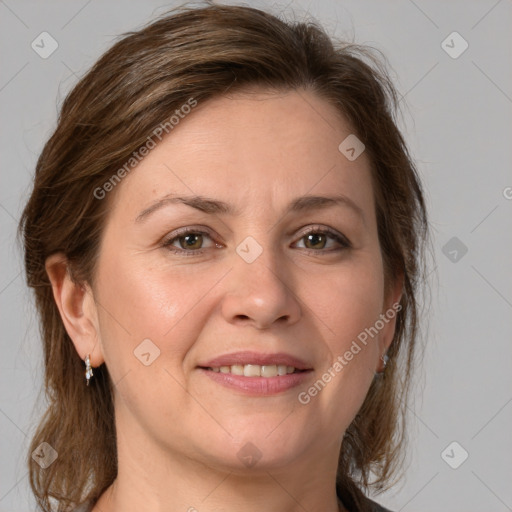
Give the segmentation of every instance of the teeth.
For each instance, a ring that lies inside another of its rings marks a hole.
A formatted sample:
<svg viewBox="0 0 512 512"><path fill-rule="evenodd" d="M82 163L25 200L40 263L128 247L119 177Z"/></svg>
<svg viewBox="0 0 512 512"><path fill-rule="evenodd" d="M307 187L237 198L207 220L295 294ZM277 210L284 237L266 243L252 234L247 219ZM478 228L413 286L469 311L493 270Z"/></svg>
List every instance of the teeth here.
<svg viewBox="0 0 512 512"><path fill-rule="evenodd" d="M295 367L284 365L256 365L250 364L242 365L238 365L216 367L214 368L209 368L209 370L219 373L230 373L234 375L242 375L246 377L263 377L267 378L271 377L280 376L293 373L296 371Z"/></svg>
<svg viewBox="0 0 512 512"><path fill-rule="evenodd" d="M261 366L257 365L256 365L246 364L248 365L244 365L244 369L243 374L246 377L257 377L261 376Z"/></svg>
<svg viewBox="0 0 512 512"><path fill-rule="evenodd" d="M237 375L244 375L244 366L242 365L232 365L231 368L231 373Z"/></svg>
<svg viewBox="0 0 512 512"><path fill-rule="evenodd" d="M268 366L262 366L261 369L261 376L266 377L274 377L278 375L277 366L275 365L270 365Z"/></svg>

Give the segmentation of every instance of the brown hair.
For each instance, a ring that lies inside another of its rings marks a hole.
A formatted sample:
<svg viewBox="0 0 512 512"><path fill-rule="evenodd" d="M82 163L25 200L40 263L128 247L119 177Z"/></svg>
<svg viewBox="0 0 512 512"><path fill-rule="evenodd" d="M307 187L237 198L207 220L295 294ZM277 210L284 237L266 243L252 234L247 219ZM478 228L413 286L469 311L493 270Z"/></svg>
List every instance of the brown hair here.
<svg viewBox="0 0 512 512"><path fill-rule="evenodd" d="M34 288L44 346L47 410L32 441L30 453L44 440L59 452L57 461L44 470L29 457L31 487L43 511L62 510L87 500L96 500L116 477L117 468L112 386L105 364L96 369L92 386L84 386L83 363L67 334L57 308L45 267L46 257L62 251L68 259L70 274L77 283L93 282L97 250L110 201L97 199L94 193L120 169L169 115L192 98L199 102L253 85L270 90L310 90L329 101L350 123L353 131L364 143L372 165L379 237L388 284L403 274L404 284L394 339L388 352L390 359L384 377L375 378L360 411L346 431L339 460L337 491L345 505L363 511L369 508L364 493L369 490L384 490L401 465L405 435L405 410L413 368L418 329L417 293L421 277L423 247L427 234L426 210L417 172L395 121L399 102L385 68L369 48L350 43L333 42L315 22L288 23L252 7L209 5L200 8L182 7L118 41L77 84L63 102L57 126L38 159L33 190L20 222L28 285Z"/></svg>

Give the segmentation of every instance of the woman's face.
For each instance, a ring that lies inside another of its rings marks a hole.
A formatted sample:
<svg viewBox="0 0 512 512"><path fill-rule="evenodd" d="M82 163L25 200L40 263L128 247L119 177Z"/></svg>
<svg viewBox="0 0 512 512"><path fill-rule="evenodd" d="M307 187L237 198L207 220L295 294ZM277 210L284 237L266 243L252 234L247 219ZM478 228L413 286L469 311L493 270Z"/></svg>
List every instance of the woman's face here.
<svg viewBox="0 0 512 512"><path fill-rule="evenodd" d="M399 297L398 292L385 297L383 263L379 245L369 160L364 152L352 162L338 148L352 130L331 105L309 91L274 94L262 92L219 98L197 106L112 192L112 204L103 234L94 289L100 342L95 351L93 365L104 359L113 380L118 439L139 454L177 455L236 472L256 463L266 469L328 457L336 460L342 436L360 408L393 334L394 322L388 311Z"/></svg>

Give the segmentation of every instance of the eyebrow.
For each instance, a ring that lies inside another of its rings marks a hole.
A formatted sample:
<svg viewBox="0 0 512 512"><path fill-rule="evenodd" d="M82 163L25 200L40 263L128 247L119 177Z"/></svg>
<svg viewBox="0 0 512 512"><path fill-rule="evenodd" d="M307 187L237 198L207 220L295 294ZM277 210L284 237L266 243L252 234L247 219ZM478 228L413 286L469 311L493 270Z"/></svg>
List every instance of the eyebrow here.
<svg viewBox="0 0 512 512"><path fill-rule="evenodd" d="M143 210L136 218L135 222L141 222L145 220L154 212L170 204L184 204L203 212L211 215L224 214L235 216L239 216L241 212L228 203L199 195L189 196L177 196L170 194L153 203ZM341 205L351 208L364 222L365 218L363 210L356 203L346 196L342 195L319 196L311 195L305 195L292 200L286 210L285 214L292 212L301 213L312 210L319 210Z"/></svg>

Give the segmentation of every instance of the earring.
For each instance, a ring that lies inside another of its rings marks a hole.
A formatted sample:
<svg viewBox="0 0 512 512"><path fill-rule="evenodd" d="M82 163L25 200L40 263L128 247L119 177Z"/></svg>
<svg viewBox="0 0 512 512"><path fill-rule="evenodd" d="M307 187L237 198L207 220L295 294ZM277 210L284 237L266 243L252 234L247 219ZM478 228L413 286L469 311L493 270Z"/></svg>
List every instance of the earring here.
<svg viewBox="0 0 512 512"><path fill-rule="evenodd" d="M93 375L93 370L90 364L90 358L88 354L85 358L85 366L86 368L85 372L86 384L88 387L89 385L90 380Z"/></svg>
<svg viewBox="0 0 512 512"><path fill-rule="evenodd" d="M389 356L386 354L384 354L381 358L383 362L383 370L379 373L384 373L385 370L388 362L389 360Z"/></svg>

